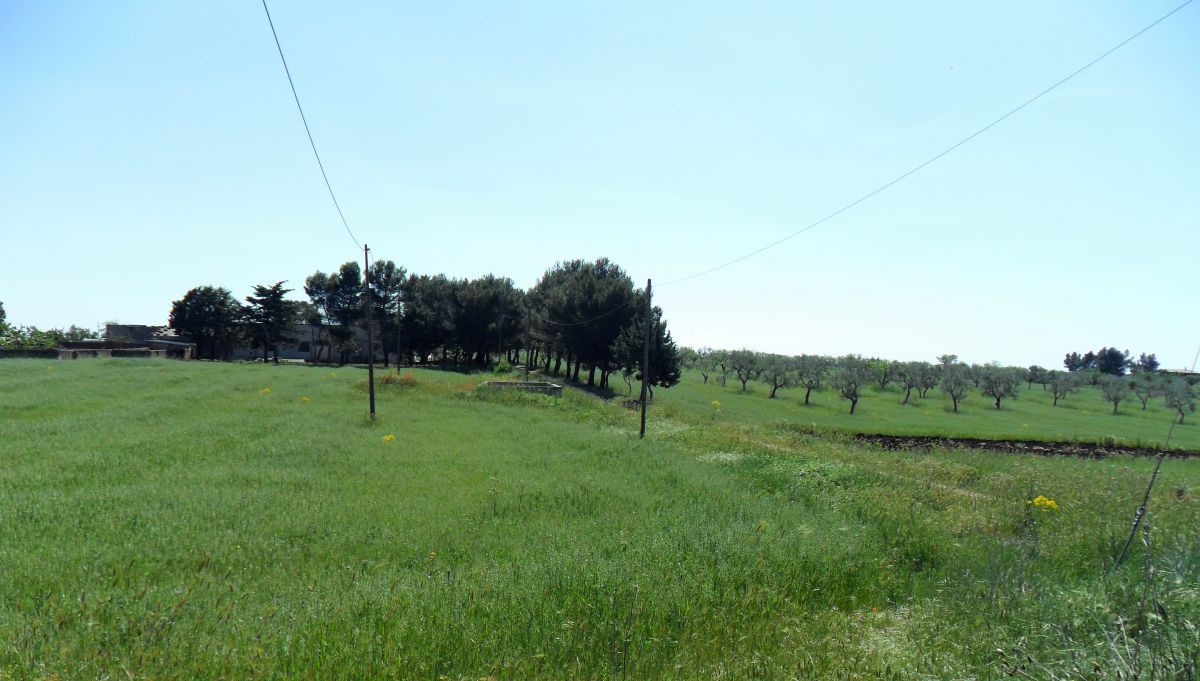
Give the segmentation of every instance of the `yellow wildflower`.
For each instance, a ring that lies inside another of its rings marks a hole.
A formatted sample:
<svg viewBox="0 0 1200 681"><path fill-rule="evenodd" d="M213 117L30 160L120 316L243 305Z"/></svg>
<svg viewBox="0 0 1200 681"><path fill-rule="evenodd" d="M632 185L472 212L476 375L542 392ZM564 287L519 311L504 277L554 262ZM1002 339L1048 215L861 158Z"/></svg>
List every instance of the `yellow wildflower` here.
<svg viewBox="0 0 1200 681"><path fill-rule="evenodd" d="M386 443L390 443L396 439L396 435L390 433L383 436L382 440Z"/></svg>
<svg viewBox="0 0 1200 681"><path fill-rule="evenodd" d="M310 398L307 396L302 396L300 399L301 402L306 403L310 401Z"/></svg>
<svg viewBox="0 0 1200 681"><path fill-rule="evenodd" d="M1028 505L1043 511L1059 511L1059 506L1055 501L1039 494L1035 499L1027 502Z"/></svg>
<svg viewBox="0 0 1200 681"><path fill-rule="evenodd" d="M271 390L268 386L267 388L263 388L260 390L260 394L264 396L269 395L271 391Z"/></svg>

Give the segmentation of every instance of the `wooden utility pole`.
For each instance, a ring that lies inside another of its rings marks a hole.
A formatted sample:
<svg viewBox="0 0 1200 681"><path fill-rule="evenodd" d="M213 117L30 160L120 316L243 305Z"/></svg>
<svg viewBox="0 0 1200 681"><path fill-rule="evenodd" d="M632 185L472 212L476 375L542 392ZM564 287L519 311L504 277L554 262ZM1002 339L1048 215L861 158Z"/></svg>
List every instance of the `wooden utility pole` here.
<svg viewBox="0 0 1200 681"><path fill-rule="evenodd" d="M652 305L651 301L652 291L652 282L648 278L646 292L646 315L642 371L643 375L641 389L641 421L639 439L644 439L646 428L649 370L650 340L652 321Z"/></svg>
<svg viewBox="0 0 1200 681"><path fill-rule="evenodd" d="M364 300L367 331L368 377L369 391L369 406L370 418L373 422L376 416L375 403L375 391L373 365L373 341L371 309L372 305L369 280L370 275L369 254L369 247L364 243Z"/></svg>

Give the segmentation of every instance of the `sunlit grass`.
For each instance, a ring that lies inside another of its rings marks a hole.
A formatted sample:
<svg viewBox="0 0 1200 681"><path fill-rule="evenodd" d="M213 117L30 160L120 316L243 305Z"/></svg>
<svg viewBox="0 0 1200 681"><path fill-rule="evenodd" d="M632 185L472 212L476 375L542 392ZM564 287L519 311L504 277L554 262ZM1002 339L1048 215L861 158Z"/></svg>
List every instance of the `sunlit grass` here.
<svg viewBox="0 0 1200 681"><path fill-rule="evenodd" d="M687 371L680 384L658 395L661 404L684 414L709 417L712 401L720 401L722 414L728 419L764 424L783 423L820 430L901 435L935 435L951 437L1098 442L1107 441L1142 447L1162 446L1176 414L1165 407L1161 398L1152 399L1145 408L1133 397L1121 403L1115 416L1096 388L1087 387L1052 406L1051 396L1036 384L1031 389L1022 383L1019 399L1003 401L1001 410L975 390L953 413L950 402L934 387L923 400L914 390L908 404L901 404L903 391L893 384L884 392L876 386L865 388L855 414L848 414L848 403L829 388L811 393L809 405L804 404L804 389L781 389L774 400L768 398L769 389L761 384L749 383L747 392L742 392L740 383L731 379L724 388L711 379L705 385L698 371ZM1192 415L1174 427L1170 447L1200 450L1200 419Z"/></svg>
<svg viewBox="0 0 1200 681"><path fill-rule="evenodd" d="M1194 460L1167 460L1151 504L1152 562L1165 623L1138 617L1143 553L1120 570L1109 572L1153 462L1121 457L1100 461L969 452L894 453L775 428L773 414L743 418L752 402L729 391L704 399L696 419L660 391L647 440L638 442L633 413L570 390L563 398L475 392L479 377L414 369L379 387L377 423L368 422L361 370L125 360L59 363L7 359L0 371L0 678L244 678L248 677L551 678L1110 678L1156 659L1195 671L1200 616L1199 471Z"/></svg>

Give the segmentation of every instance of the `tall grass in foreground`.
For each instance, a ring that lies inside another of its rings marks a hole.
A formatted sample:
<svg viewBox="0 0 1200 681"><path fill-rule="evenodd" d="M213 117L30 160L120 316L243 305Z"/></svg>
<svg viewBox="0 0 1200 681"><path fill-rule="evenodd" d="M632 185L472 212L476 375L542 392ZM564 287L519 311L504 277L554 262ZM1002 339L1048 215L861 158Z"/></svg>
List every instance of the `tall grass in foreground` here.
<svg viewBox="0 0 1200 681"><path fill-rule="evenodd" d="M0 370L0 678L150 678L767 678L1195 678L1200 647L1198 463L1168 459L1152 502L1150 553L1110 570L1151 462L1126 458L1092 461L965 452L893 453L704 414L702 418L657 405L648 441L638 442L632 415L588 396L545 397L478 393L470 376L419 371L380 390L380 423L366 422L358 371L194 363L5 361ZM1039 494L1056 501L1057 512L1028 504Z"/></svg>

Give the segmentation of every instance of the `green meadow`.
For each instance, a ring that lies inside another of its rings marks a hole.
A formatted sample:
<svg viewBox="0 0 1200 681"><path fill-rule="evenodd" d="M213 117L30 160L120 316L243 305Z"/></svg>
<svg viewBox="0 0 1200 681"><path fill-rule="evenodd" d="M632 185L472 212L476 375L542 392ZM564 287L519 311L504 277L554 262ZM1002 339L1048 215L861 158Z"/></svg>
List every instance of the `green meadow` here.
<svg viewBox="0 0 1200 681"><path fill-rule="evenodd" d="M1087 386L1052 405L1052 396L1040 386L1021 384L1017 400L1003 400L999 411L992 400L973 390L955 414L949 400L935 387L922 400L914 389L907 404L903 404L904 390L894 383L885 390L867 385L854 415L848 414L849 403L828 387L811 393L809 405L804 405L804 388L781 388L774 399L769 399L770 387L751 381L743 393L740 382L731 378L723 388L710 378L706 385L697 370L686 371L680 384L655 396L670 415L708 418L713 415L713 401L720 402L721 417L743 423L786 425L814 430L880 434L1058 441L1111 442L1140 447L1162 447L1177 413L1165 407L1161 397L1150 400L1144 410L1140 401L1132 396L1120 403L1116 414L1097 388ZM1174 449L1200 450L1200 414L1189 414L1172 431L1169 446Z"/></svg>
<svg viewBox="0 0 1200 681"><path fill-rule="evenodd" d="M830 430L847 424L830 392L805 409L789 391L779 399L701 385L696 375L657 396L646 441L638 441L635 413L571 389L562 398L477 391L482 376L414 369L379 385L377 422L366 419L365 372L359 369L134 360L0 361L0 679L244 679L248 678L547 679L1060 679L1197 678L1200 651L1200 461L1167 458L1150 501L1147 534L1139 533L1126 563L1114 566L1154 462L1144 458L1075 459L965 451L893 452L780 426L806 422ZM1036 388L999 412L973 398L956 416L935 396L901 407L895 394L867 394L853 423L867 429L1004 437L1162 439L1169 414L1129 403L1118 417L1084 393L1053 409L1040 403ZM1181 446L1198 442L1193 424L1174 434Z"/></svg>

